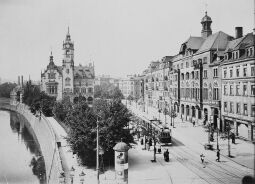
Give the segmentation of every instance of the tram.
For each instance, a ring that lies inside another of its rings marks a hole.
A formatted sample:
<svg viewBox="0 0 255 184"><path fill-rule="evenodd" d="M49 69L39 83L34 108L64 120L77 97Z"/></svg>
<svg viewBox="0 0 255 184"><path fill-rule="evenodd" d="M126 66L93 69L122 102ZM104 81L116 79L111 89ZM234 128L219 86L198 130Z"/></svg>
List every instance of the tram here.
<svg viewBox="0 0 255 184"><path fill-rule="evenodd" d="M159 132L159 136L158 139L159 137L159 142L162 144L167 144L165 145L172 144L171 129L170 129L166 127L165 127L163 128L162 129L160 133Z"/></svg>

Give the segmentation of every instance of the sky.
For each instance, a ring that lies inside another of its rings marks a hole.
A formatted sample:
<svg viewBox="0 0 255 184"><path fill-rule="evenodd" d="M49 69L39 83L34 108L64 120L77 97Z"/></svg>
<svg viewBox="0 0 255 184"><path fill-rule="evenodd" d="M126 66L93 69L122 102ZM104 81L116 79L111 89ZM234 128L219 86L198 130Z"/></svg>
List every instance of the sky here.
<svg viewBox="0 0 255 184"><path fill-rule="evenodd" d="M106 74L115 77L124 77L130 74L140 74L148 67L150 62L160 59L165 56L174 55L178 53L181 44L191 36L201 36L201 20L207 10L208 14L212 19L212 32L222 31L233 36L235 35L235 27L239 26L243 27L244 35L252 31L254 27L254 0L0 0L0 78L15 81L20 74L26 79L40 80L40 72L44 70L49 62L49 55L52 50L55 65L62 65L63 52L62 45L69 25L71 38L74 42L75 53L74 58L75 65L81 64L86 65L90 62L94 62L96 75Z"/></svg>

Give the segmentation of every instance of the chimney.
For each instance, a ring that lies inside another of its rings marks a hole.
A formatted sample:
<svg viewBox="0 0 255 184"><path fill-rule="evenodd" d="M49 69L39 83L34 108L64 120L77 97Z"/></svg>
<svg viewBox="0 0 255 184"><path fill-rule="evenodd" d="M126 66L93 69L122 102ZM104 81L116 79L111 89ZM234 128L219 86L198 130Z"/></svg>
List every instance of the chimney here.
<svg viewBox="0 0 255 184"><path fill-rule="evenodd" d="M235 38L237 39L243 37L243 28L241 27L235 27Z"/></svg>
<svg viewBox="0 0 255 184"><path fill-rule="evenodd" d="M18 84L20 87L20 76L18 76Z"/></svg>
<svg viewBox="0 0 255 184"><path fill-rule="evenodd" d="M21 87L23 87L23 74L21 77Z"/></svg>

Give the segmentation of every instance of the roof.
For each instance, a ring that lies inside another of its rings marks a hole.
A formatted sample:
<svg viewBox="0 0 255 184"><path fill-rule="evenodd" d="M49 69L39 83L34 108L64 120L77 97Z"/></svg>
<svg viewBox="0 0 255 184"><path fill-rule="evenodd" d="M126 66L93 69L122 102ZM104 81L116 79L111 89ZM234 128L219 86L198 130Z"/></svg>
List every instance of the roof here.
<svg viewBox="0 0 255 184"><path fill-rule="evenodd" d="M74 76L77 76L81 78L94 78L94 73L93 68L92 68L85 66L80 65L78 66L74 66Z"/></svg>
<svg viewBox="0 0 255 184"><path fill-rule="evenodd" d="M188 48L194 50L198 50L200 48L204 41L204 38L200 37L194 37L190 36L188 40L185 42L187 47Z"/></svg>
<svg viewBox="0 0 255 184"><path fill-rule="evenodd" d="M229 40L231 40L233 37L221 31L220 31L213 34L206 38L206 39L203 43L201 47L199 48L198 53L201 52L214 49L217 50L225 50L228 44Z"/></svg>
<svg viewBox="0 0 255 184"><path fill-rule="evenodd" d="M205 21L209 22L213 22L212 21L211 17L207 15L207 12L205 12L205 16L202 18L201 22L207 22Z"/></svg>
<svg viewBox="0 0 255 184"><path fill-rule="evenodd" d="M230 52L234 50L239 50L237 49L248 47L254 45L255 39L254 40L254 35L251 33L248 34L243 37L236 39L233 40L229 42L225 51L226 52Z"/></svg>

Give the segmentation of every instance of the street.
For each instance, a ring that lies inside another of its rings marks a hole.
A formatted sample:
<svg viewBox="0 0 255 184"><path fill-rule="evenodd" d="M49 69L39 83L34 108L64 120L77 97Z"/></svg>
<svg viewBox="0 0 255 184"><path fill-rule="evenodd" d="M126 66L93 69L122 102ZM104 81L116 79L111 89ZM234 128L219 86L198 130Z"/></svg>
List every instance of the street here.
<svg viewBox="0 0 255 184"><path fill-rule="evenodd" d="M201 133L202 129L200 126L194 127L186 123L176 122L176 128L172 129L173 142L171 146L162 147L162 152L167 149L169 150L170 162L165 162L163 158L163 154L157 154L157 163L153 163L150 161L153 157L153 151L142 150L142 147L139 142L137 146L129 151L129 163L130 167L129 174L129 179L130 183L205 183L241 183L243 177L247 175L254 175L253 159L254 155L252 151L252 144L251 146L239 143L233 146L242 146L247 148L239 151L233 150L233 154L238 158L237 161L229 158L225 155L221 155L220 162L216 162L216 152L211 150L205 150L203 144L196 139L198 136L202 141L207 140L207 136L205 133ZM129 107L130 110L138 116L147 116L134 107ZM205 156L205 161L203 165L199 157L203 153ZM225 142L220 142L220 147L224 153L224 150ZM246 159L239 158L242 152L247 155ZM250 151L250 154L245 153Z"/></svg>

